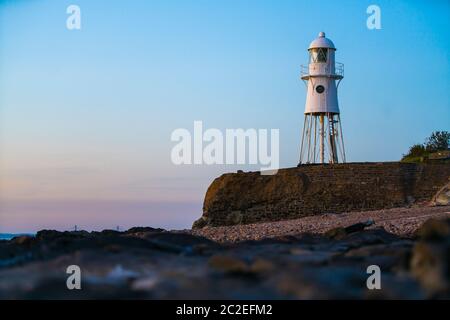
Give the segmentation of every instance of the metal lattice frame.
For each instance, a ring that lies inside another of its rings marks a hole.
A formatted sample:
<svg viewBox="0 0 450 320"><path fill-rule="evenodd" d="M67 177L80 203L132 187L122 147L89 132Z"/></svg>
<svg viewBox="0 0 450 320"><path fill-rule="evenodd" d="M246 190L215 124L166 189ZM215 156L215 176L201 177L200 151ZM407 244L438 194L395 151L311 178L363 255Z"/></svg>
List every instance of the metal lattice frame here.
<svg viewBox="0 0 450 320"><path fill-rule="evenodd" d="M305 115L301 142L300 159L299 164L318 163L333 163L346 162L345 150L344 146L341 123L339 114L327 113L309 113Z"/></svg>

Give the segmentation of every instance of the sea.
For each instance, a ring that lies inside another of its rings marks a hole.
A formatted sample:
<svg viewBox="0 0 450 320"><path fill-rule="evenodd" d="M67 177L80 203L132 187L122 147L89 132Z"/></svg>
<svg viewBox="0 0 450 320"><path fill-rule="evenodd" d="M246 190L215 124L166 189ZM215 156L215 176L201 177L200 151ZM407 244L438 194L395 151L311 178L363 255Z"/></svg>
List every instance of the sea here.
<svg viewBox="0 0 450 320"><path fill-rule="evenodd" d="M15 237L20 236L25 236L23 235L30 236L34 236L34 234L24 233L15 234L9 233L0 233L0 240L9 240Z"/></svg>

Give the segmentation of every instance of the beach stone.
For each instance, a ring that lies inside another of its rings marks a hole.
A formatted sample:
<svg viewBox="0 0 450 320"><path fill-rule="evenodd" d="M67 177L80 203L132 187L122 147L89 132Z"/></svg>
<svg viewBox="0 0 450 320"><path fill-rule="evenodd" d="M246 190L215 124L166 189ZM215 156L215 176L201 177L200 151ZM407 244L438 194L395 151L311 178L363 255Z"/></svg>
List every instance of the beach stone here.
<svg viewBox="0 0 450 320"><path fill-rule="evenodd" d="M450 246L447 240L447 244L441 244L421 242L416 244L414 248L411 260L411 272L428 292L431 297L438 295L443 295L448 298L450 295L450 276L449 272L450 268L449 264L450 262Z"/></svg>
<svg viewBox="0 0 450 320"><path fill-rule="evenodd" d="M223 255L213 255L209 260L209 266L218 271L230 274L245 274L250 272L250 269L247 264L243 261L235 257Z"/></svg>
<svg viewBox="0 0 450 320"><path fill-rule="evenodd" d="M346 228L341 227L337 227L329 230L326 233L325 231L325 236L331 239L340 240L340 239L344 239L347 235L348 234L345 229Z"/></svg>
<svg viewBox="0 0 450 320"><path fill-rule="evenodd" d="M35 238L31 236L17 236L19 237L14 237L12 240L11 239L12 243L19 245L24 245L28 246L33 244L36 243Z"/></svg>
<svg viewBox="0 0 450 320"><path fill-rule="evenodd" d="M416 235L422 240L427 241L440 240L445 239L450 237L450 219L429 219L417 230Z"/></svg>
<svg viewBox="0 0 450 320"><path fill-rule="evenodd" d="M325 233L325 236L330 237L328 238L339 240L344 238L349 234L364 230L367 227L375 223L370 219L365 222L361 223L357 223L346 227L342 227L334 228L330 230Z"/></svg>
<svg viewBox="0 0 450 320"><path fill-rule="evenodd" d="M267 273L276 270L276 267L274 263L269 260L261 258L259 258L254 261L253 262L250 267L251 272L258 273Z"/></svg>

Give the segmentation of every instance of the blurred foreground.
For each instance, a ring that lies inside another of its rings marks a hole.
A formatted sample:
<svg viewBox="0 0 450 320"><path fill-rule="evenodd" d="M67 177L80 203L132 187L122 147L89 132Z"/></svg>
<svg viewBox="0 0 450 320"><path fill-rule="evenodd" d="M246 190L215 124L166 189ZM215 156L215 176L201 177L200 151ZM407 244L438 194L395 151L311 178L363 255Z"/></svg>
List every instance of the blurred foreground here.
<svg viewBox="0 0 450 320"><path fill-rule="evenodd" d="M108 230L88 233L84 231L72 232L40 231L35 237L23 236L7 241L0 241L0 299L82 299L105 298L148 299L368 299L407 299L450 298L449 256L450 248L450 220L448 216L426 221L418 230L407 236L390 233L370 221L335 228L320 234L306 233L278 236L260 240L221 243L193 234L189 231L168 231L150 228L133 228L124 232ZM66 285L68 265L78 265L81 269L81 290L68 290ZM369 290L366 285L367 278L371 275L366 272L369 265L378 265L381 270L381 290ZM448 212L449 207L442 207Z"/></svg>

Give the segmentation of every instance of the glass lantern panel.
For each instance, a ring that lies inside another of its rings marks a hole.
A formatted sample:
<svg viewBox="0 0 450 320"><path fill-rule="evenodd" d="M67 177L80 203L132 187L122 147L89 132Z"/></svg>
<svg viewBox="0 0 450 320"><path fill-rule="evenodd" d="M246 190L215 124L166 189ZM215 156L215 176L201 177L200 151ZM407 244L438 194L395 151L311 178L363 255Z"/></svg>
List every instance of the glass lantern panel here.
<svg viewBox="0 0 450 320"><path fill-rule="evenodd" d="M310 50L310 63L326 63L327 61L327 57L328 49L326 48L315 48Z"/></svg>

